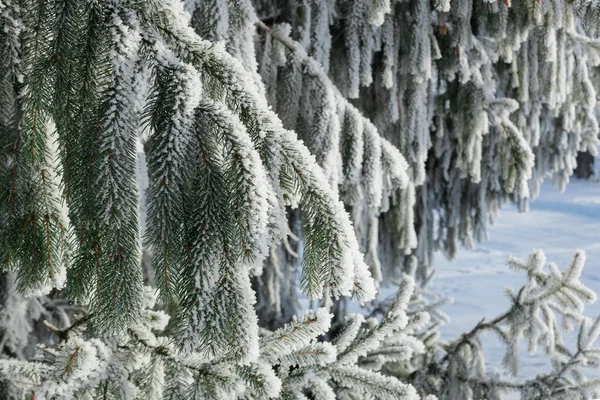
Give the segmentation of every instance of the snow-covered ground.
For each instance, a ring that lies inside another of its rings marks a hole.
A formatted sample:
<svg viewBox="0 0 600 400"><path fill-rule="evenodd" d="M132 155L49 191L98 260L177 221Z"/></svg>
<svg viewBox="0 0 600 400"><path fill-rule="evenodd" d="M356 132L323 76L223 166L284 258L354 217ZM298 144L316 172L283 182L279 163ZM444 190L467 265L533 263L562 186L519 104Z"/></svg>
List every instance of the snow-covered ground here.
<svg viewBox="0 0 600 400"><path fill-rule="evenodd" d="M507 205L502 209L494 225L489 228L490 240L480 244L472 251L461 249L454 260L448 261L440 253L433 262L437 271L431 286L432 290L443 293L454 298L454 303L443 308L453 320L440 331L445 339L457 338L462 332L469 330L484 317L490 319L506 311L510 302L503 289L508 286L518 290L525 282L524 276L506 267L506 259L510 255L525 259L533 248L544 250L548 260L556 262L561 270L567 265L575 249L583 249L588 254L581 281L600 295L600 182L572 181L564 193L560 193L548 183L543 186L539 198L532 202L528 213L519 213L513 206ZM519 378L532 377L549 369L549 363L540 355L528 356L524 348ZM484 347L489 370L501 367L504 348L492 333L484 336ZM600 314L600 300L586 308L586 315L594 318ZM571 334L566 343L573 346L575 339Z"/></svg>

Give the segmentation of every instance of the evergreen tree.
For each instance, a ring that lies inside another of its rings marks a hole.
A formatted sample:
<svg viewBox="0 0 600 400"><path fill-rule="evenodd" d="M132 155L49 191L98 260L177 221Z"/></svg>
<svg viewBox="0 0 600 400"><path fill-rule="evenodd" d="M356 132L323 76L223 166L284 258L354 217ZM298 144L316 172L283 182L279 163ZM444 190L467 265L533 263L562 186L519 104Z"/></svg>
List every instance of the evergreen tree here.
<svg viewBox="0 0 600 400"><path fill-rule="evenodd" d="M0 398L46 399L349 398L492 398L503 389L519 389L529 398L591 393L598 381L586 381L579 365L597 363L595 342L599 325L584 318L582 303L596 296L578 281L584 258L580 253L563 274L554 265L545 273L541 252L525 263L513 260L511 265L526 271L530 283L515 295L512 309L446 346L435 335L444 316L426 293L432 252L439 248L452 257L459 242L467 245L485 236L485 228L503 202L511 199L525 209L547 174L564 188L579 151L598 152L595 67L600 64L599 11L594 2L541 0L529 3L507 1L343 0L301 1L231 0L0 0ZM539 342L557 367L551 375L516 384L487 379L477 334L487 328L498 332L508 345L507 365L515 372L514 352L518 337L524 335L533 349ZM373 317L345 316L341 299L372 302L385 276L402 281L395 299L377 303ZM555 310L582 330L576 353L563 350ZM298 293L320 301L320 307L296 318Z"/></svg>

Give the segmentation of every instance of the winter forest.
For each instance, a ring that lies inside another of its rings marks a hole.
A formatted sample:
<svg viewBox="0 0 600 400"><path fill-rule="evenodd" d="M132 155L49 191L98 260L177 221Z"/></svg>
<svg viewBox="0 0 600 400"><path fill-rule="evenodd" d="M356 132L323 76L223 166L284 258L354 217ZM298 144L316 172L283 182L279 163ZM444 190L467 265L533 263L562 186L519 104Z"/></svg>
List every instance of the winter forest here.
<svg viewBox="0 0 600 400"><path fill-rule="evenodd" d="M435 291L437 265L484 244L502 209L513 207L523 214L511 224L518 233L541 190L564 191L583 156L593 160L600 144L600 2L585 0L0 0L0 400L124 399L163 400L229 399L362 400L594 399L600 395L600 318L587 310L600 288L585 278L586 255L575 239L569 261L558 265L545 255L542 231L531 230L529 255L504 253L503 268L518 275L518 285L505 288L503 312L474 316L475 322L450 339L441 332L455 315L447 315L450 293ZM526 377L519 374L524 353L539 355L549 365ZM501 364L491 367L485 342L489 336L502 343ZM587 182L582 190L597 194L586 219L600 215L598 183ZM600 218L583 235L597 239ZM600 259L589 259L586 269L600 271ZM492 267L475 258L483 274Z"/></svg>

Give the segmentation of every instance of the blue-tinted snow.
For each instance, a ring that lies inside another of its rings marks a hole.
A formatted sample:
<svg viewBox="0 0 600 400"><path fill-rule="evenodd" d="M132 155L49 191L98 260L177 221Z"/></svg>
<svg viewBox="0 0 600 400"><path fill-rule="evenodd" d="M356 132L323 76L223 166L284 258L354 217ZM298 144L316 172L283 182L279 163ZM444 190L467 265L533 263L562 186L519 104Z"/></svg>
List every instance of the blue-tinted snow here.
<svg viewBox="0 0 600 400"><path fill-rule="evenodd" d="M443 308L453 320L441 329L443 339L457 338L463 332L471 329L483 317L490 319L504 312L509 307L509 300L504 291L505 286L510 286L517 291L525 282L524 275L513 271L506 266L506 259L510 255L525 259L533 248L545 251L548 262L556 262L561 270L565 269L576 248L584 249L588 258L580 281L600 295L600 182L574 181L567 185L565 193L560 193L549 184L544 184L539 197L531 203L529 213L519 213L514 206L504 206L494 224L489 229L490 240L479 245L472 251L461 249L454 260L448 261L438 253L433 263L437 272L430 289L454 297L454 303ZM524 346L522 352L519 378L533 377L550 369L549 362L541 355L528 355ZM488 371L501 367L504 348L493 334L489 332L483 339ZM593 318L600 314L600 301L586 307L586 315ZM566 338L566 344L574 349L575 337L573 333Z"/></svg>

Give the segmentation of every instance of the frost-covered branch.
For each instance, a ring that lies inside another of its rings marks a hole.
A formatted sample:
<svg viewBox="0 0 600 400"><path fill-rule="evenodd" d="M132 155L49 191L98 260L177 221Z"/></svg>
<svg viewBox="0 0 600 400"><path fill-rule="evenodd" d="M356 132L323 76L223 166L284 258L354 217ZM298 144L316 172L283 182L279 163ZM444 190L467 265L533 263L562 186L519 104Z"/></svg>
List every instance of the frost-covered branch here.
<svg viewBox="0 0 600 400"><path fill-rule="evenodd" d="M358 356L377 349L383 339L403 330L407 321L405 311L414 281L407 277L407 285L403 287L383 322L378 324L371 322L355 324L351 322L342 337L332 343L316 341L317 337L328 332L332 315L322 308L312 311L273 332L265 332L260 341L260 357L249 363L238 363L233 360L209 361L199 353L183 353L164 336L158 335L168 324L168 316L161 311L153 311L157 299L151 288L144 288L139 321L117 335L106 335L96 338L88 331L90 319L84 317L62 331L66 339L56 346L42 346L43 355L28 361L0 360L0 375L9 379L15 386L40 399L105 398L133 399L145 395L156 398L201 399L228 399L234 397L267 398L287 398L312 393L316 395L327 394L328 398L334 398L350 391L383 399L419 399L414 388L397 380L373 370L360 367L357 363Z"/></svg>
<svg viewBox="0 0 600 400"><path fill-rule="evenodd" d="M278 52L282 69L279 73L287 77L280 86L275 86L276 78L271 80L274 89L281 93L274 105L284 122L289 121L286 127L297 130L312 152L317 155L317 161L327 171L334 171L334 175L329 175L329 181L335 186L339 185L344 202L353 207L352 215L356 234L361 242L367 241L365 248L373 275L380 281L382 273L377 247L378 218L380 213L389 209L389 196L395 199L393 207L398 209L400 233L400 247L407 252L416 246L416 235L414 228L413 208L415 203L413 182L408 176L408 165L401 153L383 137L379 133L371 121L363 116L349 101L345 99L329 78L322 65L308 54L300 43L294 41L287 36L284 28L271 29L259 20L256 26L266 33L266 40L274 39L288 50L273 48L273 53ZM326 111L312 111L308 108L289 107L301 102L305 93L317 94L322 109L334 107L325 118L333 118L341 133L331 132L331 125L323 124L320 115ZM285 75L289 69L301 71L298 79ZM334 147L322 145L338 139L340 144ZM334 165L341 158L342 168L338 171ZM368 221L369 229L362 228L364 221Z"/></svg>
<svg viewBox="0 0 600 400"><path fill-rule="evenodd" d="M562 272L552 262L545 267L546 258L541 251L534 251L526 262L510 257L508 265L527 274L528 283L517 292L507 289L513 305L507 311L490 320L483 319L476 326L452 342L429 342L428 349L429 356L413 359L412 371L393 364L386 365L386 370L393 374L410 374L410 380L421 392L435 394L441 399L466 398L499 398L508 391L518 391L524 399L557 398L567 395L580 395L584 398L590 398L599 385L598 379L588 380L582 368L598 364L598 350L596 342L600 324L598 319L593 323L583 315L584 304L595 301L596 295L579 281L585 258L583 251L577 251L568 267ZM522 381L515 380L503 381L487 372L480 336L485 332L493 332L507 348L503 362L505 367L515 377L518 371L518 351L521 341L525 342L530 353L537 352L539 347L552 362L552 371L540 373L534 378ZM579 328L576 350L571 351L564 344L561 331L573 327Z"/></svg>

